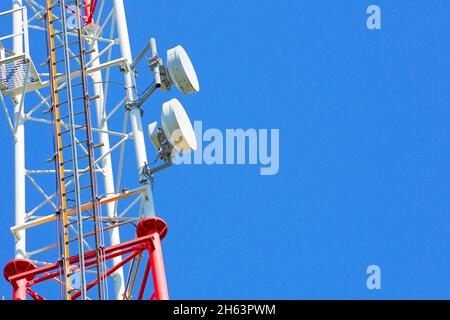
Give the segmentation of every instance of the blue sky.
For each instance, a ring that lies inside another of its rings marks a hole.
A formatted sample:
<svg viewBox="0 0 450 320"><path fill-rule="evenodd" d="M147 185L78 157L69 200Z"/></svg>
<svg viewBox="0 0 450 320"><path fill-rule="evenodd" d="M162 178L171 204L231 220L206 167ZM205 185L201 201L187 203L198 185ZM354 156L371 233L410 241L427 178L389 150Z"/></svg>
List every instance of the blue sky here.
<svg viewBox="0 0 450 320"><path fill-rule="evenodd" d="M146 44L150 36L156 36L161 51L181 42L194 61L201 84L201 93L187 97L175 94L158 95L151 104L157 104L174 96L180 97L192 120L203 120L203 128L274 128L280 130L280 172L274 176L260 176L258 166L220 166L196 165L175 167L157 176L154 195L157 213L169 223L169 234L164 243L166 269L171 297L181 299L347 299L450 298L450 228L448 187L450 72L450 26L448 1L265 1L125 1L134 54ZM3 266L13 256L13 239L8 229L13 224L13 147L9 138L2 144L0 164L2 215L0 226L0 261ZM382 290L369 291L366 286L366 268L373 264L380 265L382 274ZM371 4L379 5L382 12L382 30L368 30L366 8ZM145 114L145 124L158 119L159 108ZM0 281L0 295L9 296L10 288L6 281ZM0 136L8 136L8 128L2 114ZM34 46L32 50L46 49Z"/></svg>

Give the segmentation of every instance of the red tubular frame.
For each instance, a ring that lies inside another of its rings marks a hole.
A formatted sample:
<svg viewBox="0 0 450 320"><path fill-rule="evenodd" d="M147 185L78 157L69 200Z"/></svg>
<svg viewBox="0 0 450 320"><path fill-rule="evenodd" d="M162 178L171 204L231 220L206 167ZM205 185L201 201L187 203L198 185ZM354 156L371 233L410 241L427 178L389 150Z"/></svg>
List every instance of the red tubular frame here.
<svg viewBox="0 0 450 320"><path fill-rule="evenodd" d="M86 25L88 25L92 23L93 21L93 15L94 15L98 0L84 0L85 6L86 4L85 11L85 17Z"/></svg>
<svg viewBox="0 0 450 320"><path fill-rule="evenodd" d="M25 279L21 279L15 283L15 285L13 289L13 300L26 300L27 290L28 289L27 284L27 280Z"/></svg>
<svg viewBox="0 0 450 320"><path fill-rule="evenodd" d="M137 300L142 300L145 290L146 285L148 280L148 276L150 271L151 265L150 261L147 262L149 263L147 263L143 279L141 285L141 286Z"/></svg>
<svg viewBox="0 0 450 320"><path fill-rule="evenodd" d="M93 18L97 4L98 0L84 0L84 5L86 6L84 10L85 11L85 15L84 16L80 15L80 17L85 23L85 25L89 25L89 24L93 23ZM65 5L66 9L70 11L74 14L78 13L67 5Z"/></svg>
<svg viewBox="0 0 450 320"><path fill-rule="evenodd" d="M152 234L152 241L148 243L151 246L150 251L151 256L149 260L151 264L153 279L155 290L155 298L158 300L169 300L168 290L162 253L161 242L159 233Z"/></svg>
<svg viewBox="0 0 450 320"><path fill-rule="evenodd" d="M117 245L108 247L103 250L103 255L102 259L109 260L115 257L130 254L122 260L122 262L116 265L101 275L101 279L104 279L145 251L149 251L149 259L142 280L138 297L138 301L143 298L150 271L152 273L154 292L149 300L165 300L169 299L161 245L161 240L167 233L167 226L165 222L158 218L145 218L137 225L137 238ZM62 271L58 262L38 268L30 261L22 259L15 259L8 263L4 270L4 275L6 279L13 287L13 300L26 300L27 294L35 300L44 300L46 299L30 289L30 286L59 277ZM96 263L96 251L91 251L84 254L85 262L85 266L89 266ZM79 255L69 257L69 264L72 270L78 269ZM89 290L97 285L99 280L97 279L87 285L86 289ZM80 292L77 292L72 295L72 300L76 299L80 296Z"/></svg>
<svg viewBox="0 0 450 320"><path fill-rule="evenodd" d="M101 280L102 280L110 275L127 263L142 252L144 250L143 249L135 251L126 258L122 260L119 264L116 265L105 273L101 275ZM93 287L98 284L99 280L100 279L96 279L86 286L86 290L88 291L89 290ZM78 298L81 294L81 292L77 292L72 296L72 300L74 300Z"/></svg>

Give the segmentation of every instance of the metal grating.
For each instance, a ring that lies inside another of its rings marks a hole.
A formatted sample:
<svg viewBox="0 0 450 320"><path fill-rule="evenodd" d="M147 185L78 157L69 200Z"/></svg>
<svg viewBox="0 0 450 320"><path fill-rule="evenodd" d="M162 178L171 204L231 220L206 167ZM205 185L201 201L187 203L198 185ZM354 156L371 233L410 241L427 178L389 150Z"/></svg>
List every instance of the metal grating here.
<svg viewBox="0 0 450 320"><path fill-rule="evenodd" d="M31 61L24 56L17 56L19 57L8 58L0 61L0 89L6 91L13 91L22 88L26 84L28 85L40 81L37 75L37 73ZM31 68L28 72L27 68ZM27 72L29 74L27 79Z"/></svg>

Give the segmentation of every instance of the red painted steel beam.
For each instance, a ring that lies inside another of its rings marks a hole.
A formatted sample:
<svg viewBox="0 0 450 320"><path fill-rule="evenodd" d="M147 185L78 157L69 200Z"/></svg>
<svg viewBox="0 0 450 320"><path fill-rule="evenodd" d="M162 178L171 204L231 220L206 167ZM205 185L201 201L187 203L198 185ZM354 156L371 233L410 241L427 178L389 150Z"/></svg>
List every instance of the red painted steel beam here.
<svg viewBox="0 0 450 320"><path fill-rule="evenodd" d="M157 300L169 300L169 297L167 283L161 245L161 240L159 234L154 233L151 241L152 245L150 249L150 258L152 270L153 279L155 294Z"/></svg>
<svg viewBox="0 0 450 320"><path fill-rule="evenodd" d="M140 250L142 251L145 247L145 244L140 244L127 249L124 249L105 256L104 258L105 260L109 260L120 255L124 255L128 253L133 251ZM29 284L32 285L43 282L52 278L58 277L61 273L63 271L59 270L58 271L41 277L33 280ZM95 259L91 259L91 260L86 259L85 262L85 266L89 266L95 264L96 260ZM74 267L73 270L77 268L79 267ZM43 272L46 273L48 272Z"/></svg>
<svg viewBox="0 0 450 320"><path fill-rule="evenodd" d="M145 271L141 285L141 286L137 300L142 300L145 290L148 279L149 273L151 268L151 264L150 259L149 260L147 263Z"/></svg>
<svg viewBox="0 0 450 320"><path fill-rule="evenodd" d="M97 4L97 0L84 0L85 7L86 25L90 24L93 22L93 18Z"/></svg>
<svg viewBox="0 0 450 320"><path fill-rule="evenodd" d="M27 292L34 300L38 300L41 301L46 300L45 298L36 293L30 289L28 287Z"/></svg>
<svg viewBox="0 0 450 320"><path fill-rule="evenodd" d="M155 296L157 300L168 300L169 298L167 283L164 264L161 244L161 240L167 235L167 224L161 219L155 217L143 219L138 225L136 231L138 236L142 236L146 234L151 235L148 248L150 257L150 267L151 265Z"/></svg>
<svg viewBox="0 0 450 320"><path fill-rule="evenodd" d="M101 280L105 279L107 277L113 273L139 254L144 250L142 249L137 251L136 251L128 256L128 257L124 259L119 263L105 273L104 272L101 276ZM86 290L89 290L93 287L98 284L99 280L100 279L97 279L92 282L86 287ZM77 292L72 296L72 300L74 300L78 298L81 294L81 292Z"/></svg>
<svg viewBox="0 0 450 320"><path fill-rule="evenodd" d="M15 275L26 274L30 270L36 269L35 265L31 261L24 259L14 259L7 264L4 269L4 276L7 281L12 285L13 289L13 300L26 300L27 296L27 290L29 286L29 282L33 279L34 276L28 276L22 277L18 279L12 280Z"/></svg>
<svg viewBox="0 0 450 320"><path fill-rule="evenodd" d="M141 253L146 249L149 251L149 258L144 275L138 298L142 300L150 272L151 270L154 284L154 292L150 299L165 300L169 299L167 284L162 253L161 240L167 235L167 226L165 222L158 218L145 218L138 225L136 231L138 238L113 246L108 247L103 250L104 259L107 260L130 253L122 262L101 275L102 279L107 277ZM13 295L14 299L21 300L26 299L27 292L33 299L40 300L45 299L29 289L30 286L56 277L61 274L59 263L51 264L37 269L30 260L17 259L8 263L4 270L4 276L13 286L14 290ZM90 251L84 255L86 267L96 263L96 251ZM72 265L79 262L79 256L73 256L69 258L69 264ZM99 278L88 285L88 290L98 284ZM79 291L73 295L73 300L80 296ZM45 273L46 275L34 280L37 275L41 275ZM49 273L49 271L58 270L57 272ZM72 270L76 269L77 267L72 268Z"/></svg>
<svg viewBox="0 0 450 320"><path fill-rule="evenodd" d="M36 275L49 272L55 270L59 268L59 263L53 263L53 264L18 274L10 276L8 279L10 281L17 281L21 279L29 277L34 278ZM151 239L151 234L146 236L135 239L113 246L105 248L104 251L105 254L117 251L129 247L140 244L146 243ZM87 260L95 258L95 251L91 251L85 254L85 260ZM79 256L73 256L69 258L69 264L74 264L79 262ZM119 252L115 253L114 257L122 254Z"/></svg>

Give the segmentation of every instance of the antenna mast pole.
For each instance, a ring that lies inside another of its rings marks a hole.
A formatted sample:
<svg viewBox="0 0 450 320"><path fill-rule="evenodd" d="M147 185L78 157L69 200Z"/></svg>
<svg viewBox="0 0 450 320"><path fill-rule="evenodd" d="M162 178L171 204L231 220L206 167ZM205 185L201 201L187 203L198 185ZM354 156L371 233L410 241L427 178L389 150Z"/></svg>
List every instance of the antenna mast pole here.
<svg viewBox="0 0 450 320"><path fill-rule="evenodd" d="M119 43L122 55L126 60L126 66L124 72L128 102L127 105L129 112L136 156L138 169L138 176L146 191L146 196L143 201L143 211L145 219L155 217L155 212L152 194L152 181L151 176L148 171L148 162L142 123L141 109L135 105L138 100L135 75L131 67L133 61L125 12L123 0L114 0L114 7L116 12ZM153 246L149 248L151 256L150 260L153 268L153 276L155 292L160 300L165 300L169 299L160 239L158 235L153 238Z"/></svg>
<svg viewBox="0 0 450 320"><path fill-rule="evenodd" d="M15 169L14 175L15 179L15 225L22 225L25 221L25 177L26 173L25 164L25 142L23 118L24 115L21 101L24 97L20 94L14 96L14 116L16 125L14 137ZM23 24L27 22L23 18L23 11L19 10L22 6L22 0L12 0L12 9L16 10L13 14L13 34L15 34L13 41L13 50L16 55L23 54L24 52L23 40L25 35L23 33ZM24 230L19 232L19 239L16 238L15 247L15 259L21 259L25 258L26 248L26 231Z"/></svg>
<svg viewBox="0 0 450 320"><path fill-rule="evenodd" d="M127 106L129 113L138 168L138 172L140 181L144 186L146 190L146 198L144 201L144 208L143 212L145 217L155 217L155 212L151 187L152 182L150 178L145 176L146 170L148 162L142 123L141 109L133 106L138 100L135 75L130 66L133 60L132 56L130 43L123 0L114 0L114 5L117 17L117 25L120 47L122 56L126 59L126 67L124 71L127 99L128 99Z"/></svg>

